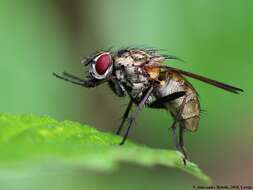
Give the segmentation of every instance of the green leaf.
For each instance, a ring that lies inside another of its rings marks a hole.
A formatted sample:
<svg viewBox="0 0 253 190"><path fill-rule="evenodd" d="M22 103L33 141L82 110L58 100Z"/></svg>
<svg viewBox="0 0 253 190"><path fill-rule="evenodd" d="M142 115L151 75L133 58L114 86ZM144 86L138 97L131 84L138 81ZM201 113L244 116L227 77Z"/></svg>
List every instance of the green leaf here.
<svg viewBox="0 0 253 190"><path fill-rule="evenodd" d="M140 145L127 141L124 146L118 146L121 137L107 133L101 132L91 127L74 122L68 121L60 122L45 116L41 117L30 115L23 115L19 116L4 114L0 114L0 170L4 168L10 169L10 166L15 169L30 166L34 166L46 161L62 164L76 166L98 171L112 171L118 168L121 162L138 164L144 167L149 167L157 165L161 165L166 167L177 168L190 174L208 183L210 182L209 177L202 172L196 164L189 162L185 166L182 161L182 155L178 151L155 149Z"/></svg>

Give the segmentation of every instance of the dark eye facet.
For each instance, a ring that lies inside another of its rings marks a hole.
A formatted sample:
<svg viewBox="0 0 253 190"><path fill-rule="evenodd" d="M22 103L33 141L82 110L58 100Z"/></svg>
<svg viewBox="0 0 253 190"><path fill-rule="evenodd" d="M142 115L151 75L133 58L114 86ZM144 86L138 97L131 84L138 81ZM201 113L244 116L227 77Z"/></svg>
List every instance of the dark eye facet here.
<svg viewBox="0 0 253 190"><path fill-rule="evenodd" d="M96 61L95 63L95 67L96 71L99 75L103 75L111 65L112 63L111 57L110 54L106 53L105 53L101 55L100 55Z"/></svg>

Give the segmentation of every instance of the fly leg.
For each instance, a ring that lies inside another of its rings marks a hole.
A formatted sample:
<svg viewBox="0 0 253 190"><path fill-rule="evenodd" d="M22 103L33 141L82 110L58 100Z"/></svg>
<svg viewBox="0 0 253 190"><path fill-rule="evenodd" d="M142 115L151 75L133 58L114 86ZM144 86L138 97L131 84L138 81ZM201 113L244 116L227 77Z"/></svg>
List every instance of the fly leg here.
<svg viewBox="0 0 253 190"><path fill-rule="evenodd" d="M53 77L54 76L58 78L66 81L78 85L88 88L94 87L106 81L99 81L91 80L87 80L81 79L73 75L69 74L65 72L64 71L63 76L59 75L55 73L53 73Z"/></svg>
<svg viewBox="0 0 253 190"><path fill-rule="evenodd" d="M76 80L80 81L84 81L85 80L78 77L68 73L64 71L62 74L63 76Z"/></svg>
<svg viewBox="0 0 253 190"><path fill-rule="evenodd" d="M181 115L185 105L186 101L186 95L183 100L183 101L180 106L177 114L171 127L172 131L173 141L175 145L177 150L178 150L182 153L184 157L183 158L184 165L186 165L187 156L183 146L183 132L184 131L180 131L179 140L179 145L177 142L176 129L176 125ZM181 130L181 128L179 129Z"/></svg>
<svg viewBox="0 0 253 190"><path fill-rule="evenodd" d="M184 145L184 141L183 137L184 131L184 127L182 126L180 126L179 131L179 145L182 152L184 156L184 159L183 159L185 166L186 164L186 160L188 160L188 158Z"/></svg>
<svg viewBox="0 0 253 190"><path fill-rule="evenodd" d="M131 127L133 122L137 116L138 114L144 106L148 98L151 94L154 88L152 85L148 90L147 92L140 102L138 103L137 108L133 114L128 118L128 126L126 131L124 135L122 140L119 145L123 145L125 142L127 138Z"/></svg>
<svg viewBox="0 0 253 190"><path fill-rule="evenodd" d="M149 106L151 108L165 108L164 105L164 104L176 99L181 97L185 95L185 91L181 91L173 93L161 98L159 98L147 106Z"/></svg>
<svg viewBox="0 0 253 190"><path fill-rule="evenodd" d="M180 140L179 144L177 143L176 126L178 120L180 115L181 115L185 102L185 97L181 106L178 113L171 127L172 129L172 131L173 141L176 147L176 149L180 151L181 150L185 157L183 160L185 164L186 163L185 158L187 158L185 151L183 147L183 131L180 131ZM184 91L179 91L181 92L176 92L164 97L160 98L153 102L148 106L151 108L165 108L164 104L168 102L176 99L181 97L185 95L186 92Z"/></svg>
<svg viewBox="0 0 253 190"><path fill-rule="evenodd" d="M126 120L127 119L132 106L133 102L134 101L130 100L126 110L122 118L122 120L116 132L117 135L119 135L124 124Z"/></svg>
<svg viewBox="0 0 253 190"><path fill-rule="evenodd" d="M54 76L60 79L70 82L75 84L83 86L81 85L83 85L83 81L81 80L77 80L71 77L66 76L62 76L55 73L53 73L53 77Z"/></svg>

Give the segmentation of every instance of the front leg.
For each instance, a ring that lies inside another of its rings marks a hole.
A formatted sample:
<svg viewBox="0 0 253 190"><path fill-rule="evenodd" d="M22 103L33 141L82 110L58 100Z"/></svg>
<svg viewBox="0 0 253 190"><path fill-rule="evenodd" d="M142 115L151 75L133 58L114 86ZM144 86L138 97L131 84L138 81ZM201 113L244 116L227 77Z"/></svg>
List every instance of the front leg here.
<svg viewBox="0 0 253 190"><path fill-rule="evenodd" d="M58 78L74 84L82 86L87 88L91 88L95 87L104 82L106 82L106 80L100 81L99 81L95 79L91 79L87 80L83 79L80 78L65 72L64 71L62 75L59 75L55 73L53 73L53 77L54 76Z"/></svg>

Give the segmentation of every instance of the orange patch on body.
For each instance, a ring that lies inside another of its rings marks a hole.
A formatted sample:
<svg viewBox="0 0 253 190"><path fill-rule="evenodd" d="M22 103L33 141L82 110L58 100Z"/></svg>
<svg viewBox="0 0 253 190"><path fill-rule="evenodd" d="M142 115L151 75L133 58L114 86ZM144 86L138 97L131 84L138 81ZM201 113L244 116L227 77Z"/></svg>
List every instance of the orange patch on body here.
<svg viewBox="0 0 253 190"><path fill-rule="evenodd" d="M159 76L160 72L160 68L158 67L152 67L144 66L144 70L148 73L151 79L157 79Z"/></svg>

